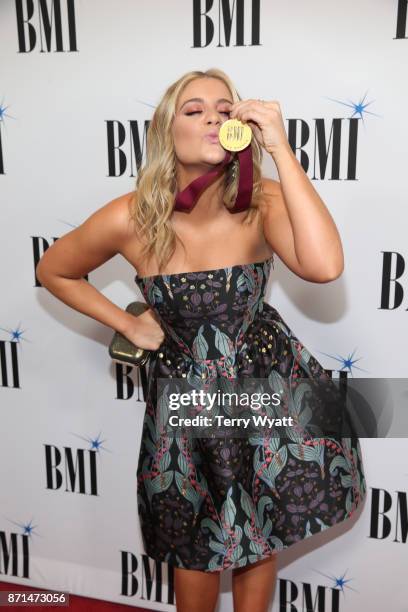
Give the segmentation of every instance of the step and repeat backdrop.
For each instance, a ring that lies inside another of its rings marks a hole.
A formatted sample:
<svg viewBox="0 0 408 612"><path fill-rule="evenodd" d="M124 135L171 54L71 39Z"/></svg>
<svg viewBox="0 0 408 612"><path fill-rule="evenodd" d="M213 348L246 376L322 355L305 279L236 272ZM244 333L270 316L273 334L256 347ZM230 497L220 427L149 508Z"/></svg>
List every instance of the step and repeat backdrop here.
<svg viewBox="0 0 408 612"><path fill-rule="evenodd" d="M333 377L402 378L407 377L407 214L406 162L408 84L405 78L408 54L407 0L285 2L281 0L2 0L0 7L0 181L1 203L0 249L2 294L0 306L0 580L63 591L158 610L175 610L173 567L145 556L136 503L136 474L144 409L145 371L113 364L106 350L114 331L63 304L39 284L34 268L47 248L111 199L132 190L146 155L146 132L155 107L169 84L191 69L221 68L233 79L242 99L279 100L290 144L338 226L343 241L346 269L336 281L325 284L302 281L276 257L265 299L281 313L297 336ZM361 439L368 493L361 513L279 553L273 610L374 611L407 612L407 502L408 474L406 437ZM142 297L134 280L136 271L118 255L88 275L89 282L120 307ZM231 572L223 572L219 610L232 610ZM280 180L272 157L264 152L263 175Z"/></svg>

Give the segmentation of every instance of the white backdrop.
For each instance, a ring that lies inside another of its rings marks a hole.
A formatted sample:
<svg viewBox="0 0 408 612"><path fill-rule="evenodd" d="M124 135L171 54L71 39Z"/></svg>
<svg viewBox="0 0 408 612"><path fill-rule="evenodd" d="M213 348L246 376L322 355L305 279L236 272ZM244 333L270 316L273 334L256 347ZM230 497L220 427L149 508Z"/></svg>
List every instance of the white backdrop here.
<svg viewBox="0 0 408 612"><path fill-rule="evenodd" d="M243 98L278 99L292 147L333 216L341 234L345 253L345 271L338 280L324 285L306 282L294 275L276 258L266 296L310 351L336 378L348 359L354 362L348 370L348 377L407 377L406 312L403 265L406 249L406 160L408 86L405 78L408 52L406 2L375 0L288 3L281 0L211 2L184 0L68 0L51 2L2 0L0 7L0 153L2 298L0 308L1 424L0 579L161 610L175 610L171 568L147 558L142 547L136 505L136 472L144 405L138 370L123 378L108 356L107 346L114 331L60 303L35 280L34 267L45 248L108 201L134 188L137 172L131 127L139 132L141 160L145 159L145 127L166 87L188 70L218 67L230 74ZM320 598L318 610L406 612L407 478L406 439L361 440L367 484L367 499L362 515L279 554L279 570L273 610L304 610L307 597ZM122 308L141 295L134 281L135 271L118 255L88 276L91 283ZM220 611L232 610L230 573L223 574ZM400 295L391 281L388 300L384 281L387 258L391 260L391 277L400 276ZM235 6L229 42L220 6ZM273 159L265 153L264 175L278 179ZM243 40L237 39L236 17L242 7ZM47 18L51 26L47 43Z"/></svg>

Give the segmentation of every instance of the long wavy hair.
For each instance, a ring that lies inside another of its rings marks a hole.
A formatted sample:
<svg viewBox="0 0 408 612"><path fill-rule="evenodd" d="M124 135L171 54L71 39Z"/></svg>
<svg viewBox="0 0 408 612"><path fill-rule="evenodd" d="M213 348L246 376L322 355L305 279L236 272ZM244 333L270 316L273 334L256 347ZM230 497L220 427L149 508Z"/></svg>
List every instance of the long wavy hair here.
<svg viewBox="0 0 408 612"><path fill-rule="evenodd" d="M218 78L226 84L234 102L242 100L232 81L221 69L212 68L205 71L189 71L168 87L155 110L147 131L146 163L139 171L136 183L136 190L132 199L131 214L137 235L142 238L142 257L148 260L154 255L161 271L174 253L178 239L182 243L170 222L176 195L178 191L176 177L176 159L171 129L179 97L188 83L197 78L209 77ZM259 205L262 192L261 172L262 148L254 136L251 141L253 164L253 190L251 202L242 222L249 225L257 215L260 222ZM226 207L231 208L234 204L238 189L239 179L239 163L235 155L224 171L224 186L223 201Z"/></svg>

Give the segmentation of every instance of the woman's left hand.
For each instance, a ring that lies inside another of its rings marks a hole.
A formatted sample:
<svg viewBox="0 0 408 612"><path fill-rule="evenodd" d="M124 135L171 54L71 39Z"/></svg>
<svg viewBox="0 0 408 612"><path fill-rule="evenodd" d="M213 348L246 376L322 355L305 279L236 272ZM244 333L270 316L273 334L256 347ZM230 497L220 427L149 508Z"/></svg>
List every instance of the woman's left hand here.
<svg viewBox="0 0 408 612"><path fill-rule="evenodd" d="M243 123L247 123L251 128L257 140L269 153L273 154L280 148L289 146L281 112L279 102L250 99L237 102L232 105L229 119L239 119Z"/></svg>

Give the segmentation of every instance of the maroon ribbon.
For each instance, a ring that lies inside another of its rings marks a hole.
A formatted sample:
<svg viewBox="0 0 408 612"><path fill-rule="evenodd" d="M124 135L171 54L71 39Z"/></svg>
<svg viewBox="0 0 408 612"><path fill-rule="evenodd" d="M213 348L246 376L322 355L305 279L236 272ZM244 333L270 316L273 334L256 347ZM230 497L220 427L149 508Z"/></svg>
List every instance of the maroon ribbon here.
<svg viewBox="0 0 408 612"><path fill-rule="evenodd" d="M189 213L194 207L198 198L205 189L223 172L224 168L232 158L231 151L227 151L223 161L210 171L194 180L182 191L177 193L175 200L174 210ZM252 196L253 182L253 170L252 149L250 144L245 148L237 153L239 165L239 185L236 199L233 207L228 209L231 214L241 212L249 208Z"/></svg>

